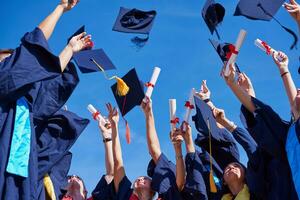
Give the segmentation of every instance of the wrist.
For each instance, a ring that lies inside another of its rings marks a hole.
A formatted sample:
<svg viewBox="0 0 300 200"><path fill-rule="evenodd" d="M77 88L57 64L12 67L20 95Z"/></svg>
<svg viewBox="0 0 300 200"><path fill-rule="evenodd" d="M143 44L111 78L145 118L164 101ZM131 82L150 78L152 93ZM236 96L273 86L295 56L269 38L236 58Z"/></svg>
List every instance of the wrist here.
<svg viewBox="0 0 300 200"><path fill-rule="evenodd" d="M279 67L279 71L281 75L284 73L289 72L289 70L287 66L285 65L286 66L281 66Z"/></svg>
<svg viewBox="0 0 300 200"><path fill-rule="evenodd" d="M60 4L57 5L56 9L62 13L65 12L65 6L64 5L60 3Z"/></svg>
<svg viewBox="0 0 300 200"><path fill-rule="evenodd" d="M173 143L173 144L176 154L182 154L182 146L181 142L176 142L178 143Z"/></svg>

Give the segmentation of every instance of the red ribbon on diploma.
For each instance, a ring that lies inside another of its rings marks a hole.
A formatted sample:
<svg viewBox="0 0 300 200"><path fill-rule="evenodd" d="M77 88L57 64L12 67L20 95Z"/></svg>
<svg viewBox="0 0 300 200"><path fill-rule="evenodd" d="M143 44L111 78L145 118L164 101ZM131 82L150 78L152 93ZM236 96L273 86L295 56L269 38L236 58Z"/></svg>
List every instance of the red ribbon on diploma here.
<svg viewBox="0 0 300 200"><path fill-rule="evenodd" d="M97 116L101 113L98 111L94 113L93 112L92 116L94 120L97 120Z"/></svg>
<svg viewBox="0 0 300 200"><path fill-rule="evenodd" d="M171 120L170 119L170 123L175 124L179 123L179 118L177 117L175 118Z"/></svg>
<svg viewBox="0 0 300 200"><path fill-rule="evenodd" d="M193 105L188 101L186 101L185 106L186 107L192 110L193 108L194 110L194 105Z"/></svg>
<svg viewBox="0 0 300 200"><path fill-rule="evenodd" d="M232 54L238 54L238 52L235 47L234 45L230 44L229 45L229 52L226 53L226 58L229 60Z"/></svg>
<svg viewBox="0 0 300 200"><path fill-rule="evenodd" d="M267 55L270 55L271 53L271 48L270 47L266 42L262 41L261 43L262 45L266 50Z"/></svg>
<svg viewBox="0 0 300 200"><path fill-rule="evenodd" d="M144 86L149 87L153 87L154 89L154 84L153 84L149 82L148 82L144 84L146 85Z"/></svg>

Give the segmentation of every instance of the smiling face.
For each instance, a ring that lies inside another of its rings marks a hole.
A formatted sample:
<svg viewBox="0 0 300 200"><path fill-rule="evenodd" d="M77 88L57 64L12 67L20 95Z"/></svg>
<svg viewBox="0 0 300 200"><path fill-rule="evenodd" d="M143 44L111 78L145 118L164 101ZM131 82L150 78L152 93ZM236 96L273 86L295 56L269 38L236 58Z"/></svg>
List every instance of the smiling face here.
<svg viewBox="0 0 300 200"><path fill-rule="evenodd" d="M241 183L245 182L245 172L244 168L238 163L234 162L227 165L227 166L224 171L223 177L226 184L229 185L234 182L241 182Z"/></svg>

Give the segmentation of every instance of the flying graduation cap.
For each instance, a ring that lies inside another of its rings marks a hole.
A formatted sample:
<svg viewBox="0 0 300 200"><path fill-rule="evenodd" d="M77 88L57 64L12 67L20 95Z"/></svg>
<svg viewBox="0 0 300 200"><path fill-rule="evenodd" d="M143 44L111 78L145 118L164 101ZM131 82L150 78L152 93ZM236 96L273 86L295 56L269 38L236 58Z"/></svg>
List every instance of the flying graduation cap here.
<svg viewBox="0 0 300 200"><path fill-rule="evenodd" d="M212 35L215 31L219 40L220 38L220 36L216 28L218 25L219 24L222 22L225 15L225 9L221 4L217 3L216 4L214 0L207 0L202 10L202 16Z"/></svg>
<svg viewBox="0 0 300 200"><path fill-rule="evenodd" d="M209 40L210 42L214 48L216 52L217 52L223 63L224 64L228 61L233 50L234 52L235 50L235 48L233 44L229 43L220 43L214 40L210 39ZM238 73L242 73L241 72L237 64L235 64L236 69Z"/></svg>
<svg viewBox="0 0 300 200"><path fill-rule="evenodd" d="M269 21L273 19L285 30L289 33L294 37L294 41L290 48L291 49L295 48L297 44L298 40L298 38L296 34L290 29L284 26L274 17L276 13L283 4L285 0L240 0L237 6L235 11L234 16L244 16L249 19L254 20L258 20Z"/></svg>
<svg viewBox="0 0 300 200"><path fill-rule="evenodd" d="M108 80L113 80L114 78L117 82L117 94L121 96L123 96L127 94L129 90L129 88L123 80L117 76L108 77L106 73L107 70L117 69L116 68L112 62L106 54L103 49L97 49L93 50L86 50L78 52L72 56L81 72L84 73L99 72L99 71L104 73L104 77Z"/></svg>
<svg viewBox="0 0 300 200"><path fill-rule="evenodd" d="M116 31L126 33L130 33L143 34L147 36L143 38L136 36L130 40L136 45L137 48L141 48L145 45L149 38L149 34L152 28L156 15L156 11L153 10L149 11L144 11L136 9L130 9L122 7L121 7L113 28L113 31Z"/></svg>
<svg viewBox="0 0 300 200"><path fill-rule="evenodd" d="M127 94L123 96L118 95L118 89L117 83L111 86L112 91L118 106L122 116L125 121L126 127L126 137L127 143L130 143L130 131L129 126L127 120L124 119L124 116L136 106L140 105L143 100L144 96L145 97L143 84L138 77L135 68L132 68L126 75L122 77L122 79L125 83L128 86L129 90Z"/></svg>

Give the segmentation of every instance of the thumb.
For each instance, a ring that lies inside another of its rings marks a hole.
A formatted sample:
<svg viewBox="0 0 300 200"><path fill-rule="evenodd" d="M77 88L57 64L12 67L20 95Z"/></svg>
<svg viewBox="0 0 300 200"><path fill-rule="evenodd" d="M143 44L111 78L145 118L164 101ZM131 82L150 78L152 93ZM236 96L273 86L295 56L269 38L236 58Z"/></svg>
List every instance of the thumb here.
<svg viewBox="0 0 300 200"><path fill-rule="evenodd" d="M82 38L86 35L86 32L83 32L78 35L74 36L76 39L76 40L80 40Z"/></svg>

